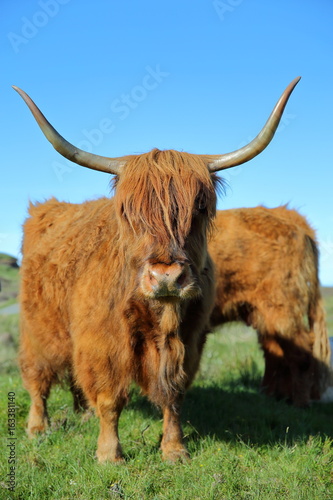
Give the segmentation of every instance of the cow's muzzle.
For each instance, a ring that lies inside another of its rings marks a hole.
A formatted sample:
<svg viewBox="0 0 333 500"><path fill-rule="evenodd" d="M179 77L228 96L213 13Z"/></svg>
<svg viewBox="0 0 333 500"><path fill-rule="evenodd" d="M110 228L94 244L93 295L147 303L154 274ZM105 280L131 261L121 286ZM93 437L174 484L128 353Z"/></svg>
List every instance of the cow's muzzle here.
<svg viewBox="0 0 333 500"><path fill-rule="evenodd" d="M163 263L147 263L144 269L141 284L142 290L145 296L149 298L159 299L171 297L183 299L193 297L198 295L200 291L196 284L189 264L186 262L177 261L169 264Z"/></svg>

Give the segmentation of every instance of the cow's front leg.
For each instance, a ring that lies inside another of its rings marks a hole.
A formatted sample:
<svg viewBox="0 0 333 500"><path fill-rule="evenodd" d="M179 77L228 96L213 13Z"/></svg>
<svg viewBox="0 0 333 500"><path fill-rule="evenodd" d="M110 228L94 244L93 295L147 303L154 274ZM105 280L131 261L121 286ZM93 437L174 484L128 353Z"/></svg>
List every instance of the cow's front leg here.
<svg viewBox="0 0 333 500"><path fill-rule="evenodd" d="M163 412L163 435L161 445L163 459L174 462L179 459L189 459L189 455L183 443L183 435L180 420L179 406L175 407L172 405L164 407Z"/></svg>
<svg viewBox="0 0 333 500"><path fill-rule="evenodd" d="M97 398L97 414L100 420L100 432L98 440L97 457L99 462L103 462L107 461L116 462L123 461L123 456L118 433L118 423L121 411L126 402L126 398L122 396L113 397L105 393L100 393Z"/></svg>

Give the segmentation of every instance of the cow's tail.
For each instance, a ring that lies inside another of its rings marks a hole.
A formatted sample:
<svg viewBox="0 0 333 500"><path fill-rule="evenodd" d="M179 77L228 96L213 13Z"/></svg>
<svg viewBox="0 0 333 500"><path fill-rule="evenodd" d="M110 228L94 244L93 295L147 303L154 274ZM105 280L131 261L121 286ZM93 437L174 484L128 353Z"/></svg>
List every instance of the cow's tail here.
<svg viewBox="0 0 333 500"><path fill-rule="evenodd" d="M313 355L315 359L316 370L315 379L317 382L313 388L313 399L322 399L325 392L330 386L333 386L333 366L331 360L331 348L327 330L326 315L323 300L318 285L318 289L316 295L309 308L309 321L310 327L314 334Z"/></svg>
<svg viewBox="0 0 333 500"><path fill-rule="evenodd" d="M326 315L322 297L319 292L314 304L310 311L310 320L313 326L313 329L315 336L313 351L316 358L328 365L330 364L331 353L330 346L327 329L326 320Z"/></svg>
<svg viewBox="0 0 333 500"><path fill-rule="evenodd" d="M314 360L314 370L313 383L311 389L311 398L314 400L322 400L322 396L329 387L333 385L333 367L331 364L331 351L327 328L325 309L321 293L320 284L318 273L319 265L319 250L313 234L307 234L305 238L305 243L306 249L304 258L302 260L303 265L305 280L304 286L308 289L308 319L310 331L313 337L313 345L312 352Z"/></svg>

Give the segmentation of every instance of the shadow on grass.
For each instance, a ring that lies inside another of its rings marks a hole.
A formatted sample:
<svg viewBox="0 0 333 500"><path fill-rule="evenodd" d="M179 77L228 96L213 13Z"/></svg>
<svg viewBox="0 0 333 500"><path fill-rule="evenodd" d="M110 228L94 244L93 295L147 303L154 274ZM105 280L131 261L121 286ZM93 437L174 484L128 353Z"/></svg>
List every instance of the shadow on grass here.
<svg viewBox="0 0 333 500"><path fill-rule="evenodd" d="M324 405L317 403L306 409L299 409L288 405L283 401L277 401L258 392L254 393L248 390L237 390L230 388L228 391L214 385L206 387L194 387L188 393L184 402L183 421L189 423L193 428L191 439L196 434L201 437L208 436L214 436L224 441L232 442L241 441L253 445L259 445L279 443L291 443L297 440L307 441L310 436L319 435L333 438L333 429L331 423L333 404Z"/></svg>
<svg viewBox="0 0 333 500"><path fill-rule="evenodd" d="M318 435L333 439L332 415L333 411L333 404L326 404L314 403L311 407L304 409L299 409L289 405L283 401L279 401L260 393L260 377L251 379L245 387L243 377L238 380L232 380L223 388L213 383L206 383L204 387L195 386L187 391L182 410L182 420L187 440L196 441L209 437L228 442L234 443L242 441L249 445L257 445L292 444L296 441L306 442L310 437ZM134 391L133 397L127 406L155 419L161 419L161 413L145 398Z"/></svg>

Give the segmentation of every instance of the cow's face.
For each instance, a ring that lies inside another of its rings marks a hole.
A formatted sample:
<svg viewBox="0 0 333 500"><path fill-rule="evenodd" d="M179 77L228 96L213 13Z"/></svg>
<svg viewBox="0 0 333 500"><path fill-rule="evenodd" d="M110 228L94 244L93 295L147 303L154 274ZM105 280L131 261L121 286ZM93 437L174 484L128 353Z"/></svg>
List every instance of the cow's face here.
<svg viewBox="0 0 333 500"><path fill-rule="evenodd" d="M138 271L141 291L146 298L161 299L167 298L182 299L191 298L200 294L199 277L205 266L207 251L207 233L211 227L215 212L216 200L215 185L218 179L210 173L204 161L189 154L172 151L153 150L149 153L138 156L129 161L115 183L115 204L121 236L130 265Z"/></svg>

